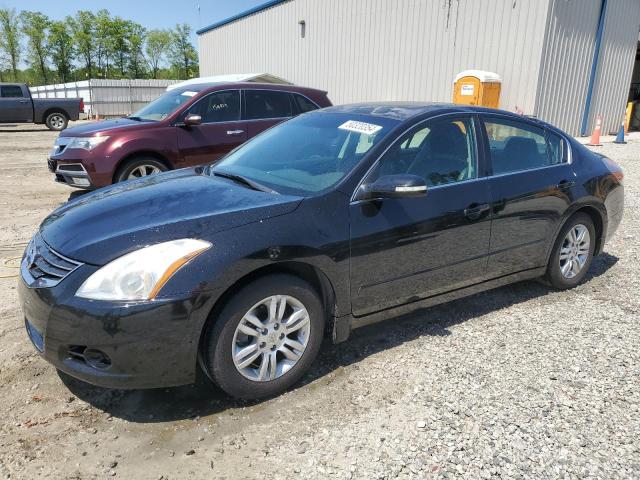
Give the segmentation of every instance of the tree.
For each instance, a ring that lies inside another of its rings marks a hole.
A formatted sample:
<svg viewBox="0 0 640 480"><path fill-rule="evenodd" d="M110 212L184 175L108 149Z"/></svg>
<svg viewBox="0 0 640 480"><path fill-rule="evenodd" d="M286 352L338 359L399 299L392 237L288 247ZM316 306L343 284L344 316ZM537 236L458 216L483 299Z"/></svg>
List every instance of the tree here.
<svg viewBox="0 0 640 480"><path fill-rule="evenodd" d="M178 24L172 33L171 38L170 56L172 64L181 79L186 79L198 75L197 53L190 41L191 27L187 24Z"/></svg>
<svg viewBox="0 0 640 480"><path fill-rule="evenodd" d="M135 22L130 21L126 40L129 56L129 69L130 75L134 78L140 78L144 72L145 61L143 49L147 33L145 28L141 25Z"/></svg>
<svg viewBox="0 0 640 480"><path fill-rule="evenodd" d="M11 68L14 82L18 80L18 65L20 60L21 48L21 34L19 18L15 9L10 9L4 8L0 10L0 46Z"/></svg>
<svg viewBox="0 0 640 480"><path fill-rule="evenodd" d="M96 53L97 66L103 77L106 78L108 74L109 66L109 62L113 48L112 49L112 44L111 29L112 31L111 19L109 11L105 9L100 9L95 16L95 31Z"/></svg>
<svg viewBox="0 0 640 480"><path fill-rule="evenodd" d="M23 11L20 15L23 31L27 38L27 44L29 48L27 51L27 60L33 70L37 73L38 77L36 83L48 84L48 71L46 64L48 54L47 33L50 23L49 18L40 12Z"/></svg>
<svg viewBox="0 0 640 480"><path fill-rule="evenodd" d="M59 80L64 83L70 80L71 74L72 64L74 57L73 38L69 26L72 20L69 16L63 21L56 21L51 23L49 38L49 46L52 62L56 68Z"/></svg>
<svg viewBox="0 0 640 480"><path fill-rule="evenodd" d="M171 43L171 32L166 30L151 30L147 36L145 50L146 54L152 73L153 78L157 80L160 66L166 58L167 52Z"/></svg>
<svg viewBox="0 0 640 480"><path fill-rule="evenodd" d="M92 78L93 72L94 60L96 52L95 37L95 33L96 16L91 12L82 10L77 12L71 24L73 39L79 58L81 58L88 78Z"/></svg>
<svg viewBox="0 0 640 480"><path fill-rule="evenodd" d="M116 17L111 20L109 35L110 41L109 46L117 64L120 76L125 78L126 72L126 67L129 54L129 46L127 39L131 27L129 22L119 17Z"/></svg>

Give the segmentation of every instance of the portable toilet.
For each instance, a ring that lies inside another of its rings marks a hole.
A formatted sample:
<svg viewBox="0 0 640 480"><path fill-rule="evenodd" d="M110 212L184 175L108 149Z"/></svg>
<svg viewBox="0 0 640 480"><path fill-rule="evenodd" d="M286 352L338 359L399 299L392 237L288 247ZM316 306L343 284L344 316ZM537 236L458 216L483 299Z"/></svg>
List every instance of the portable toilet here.
<svg viewBox="0 0 640 480"><path fill-rule="evenodd" d="M459 73L454 80L453 103L457 104L472 105L494 108L498 108L501 88L501 79L498 74L486 71L476 70L466 70Z"/></svg>

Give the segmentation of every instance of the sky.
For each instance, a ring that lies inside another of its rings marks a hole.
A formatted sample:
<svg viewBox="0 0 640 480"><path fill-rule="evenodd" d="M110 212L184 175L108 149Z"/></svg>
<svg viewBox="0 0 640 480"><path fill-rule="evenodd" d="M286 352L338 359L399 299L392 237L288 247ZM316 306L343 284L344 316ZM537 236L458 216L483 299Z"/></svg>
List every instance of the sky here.
<svg viewBox="0 0 640 480"><path fill-rule="evenodd" d="M187 23L191 25L194 31L265 2L266 0L131 0L106 0L100 1L90 0L0 0L0 8L14 8L19 11L24 10L39 11L58 21L68 15L74 15L77 10L89 10L96 11L102 8L108 9L113 15L136 21L148 29L173 27L177 23ZM195 45L196 37L194 32L193 39ZM197 13L200 5L200 14Z"/></svg>

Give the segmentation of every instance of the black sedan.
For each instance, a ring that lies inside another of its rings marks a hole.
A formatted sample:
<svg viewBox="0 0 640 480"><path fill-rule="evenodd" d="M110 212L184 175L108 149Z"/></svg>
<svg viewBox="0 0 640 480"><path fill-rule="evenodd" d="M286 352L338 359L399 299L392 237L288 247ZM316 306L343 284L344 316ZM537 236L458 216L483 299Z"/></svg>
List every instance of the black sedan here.
<svg viewBox="0 0 640 480"><path fill-rule="evenodd" d="M27 332L37 350L60 370L92 384L121 388L163 387L194 382L198 367L231 396L254 398L278 394L294 384L311 365L325 336L344 342L352 329L420 308L525 279L543 277L556 289L572 288L583 280L592 261L619 225L623 210L623 172L613 161L586 149L561 131L545 123L501 111L441 104L387 103L335 107L308 113L271 129L242 146L215 165L164 173L99 190L63 205L46 218L29 245L22 260L20 290Z"/></svg>

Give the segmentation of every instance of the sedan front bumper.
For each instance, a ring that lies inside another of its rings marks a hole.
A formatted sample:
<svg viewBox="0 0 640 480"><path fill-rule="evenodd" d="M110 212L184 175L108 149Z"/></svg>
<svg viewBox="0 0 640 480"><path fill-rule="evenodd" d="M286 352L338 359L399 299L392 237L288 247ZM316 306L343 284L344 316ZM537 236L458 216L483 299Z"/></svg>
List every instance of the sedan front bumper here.
<svg viewBox="0 0 640 480"><path fill-rule="evenodd" d="M23 279L19 283L19 294L24 313L26 330L37 351L58 369L76 378L95 385L111 388L150 388L183 385L195 381L199 335L203 322L191 317L193 301L189 298L174 298L134 304L115 304L111 302L89 300L75 297L75 292L87 275L86 269L95 271L95 267L83 266L52 288L30 288Z"/></svg>

